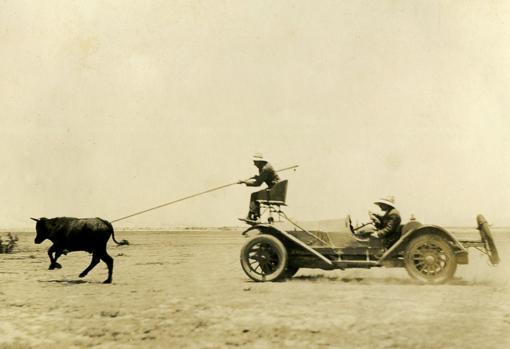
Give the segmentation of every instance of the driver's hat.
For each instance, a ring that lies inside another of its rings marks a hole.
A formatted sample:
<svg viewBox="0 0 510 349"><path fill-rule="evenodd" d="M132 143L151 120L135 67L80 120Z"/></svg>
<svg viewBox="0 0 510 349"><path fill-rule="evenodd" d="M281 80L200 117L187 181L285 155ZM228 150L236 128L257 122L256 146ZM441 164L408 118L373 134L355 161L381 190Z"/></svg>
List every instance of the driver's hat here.
<svg viewBox="0 0 510 349"><path fill-rule="evenodd" d="M253 156L253 161L256 162L267 162L267 161L264 157L262 153L255 153Z"/></svg>
<svg viewBox="0 0 510 349"><path fill-rule="evenodd" d="M392 208L395 208L395 198L392 196L388 196L384 198L382 198L380 199L375 201L374 204L383 204L388 206Z"/></svg>

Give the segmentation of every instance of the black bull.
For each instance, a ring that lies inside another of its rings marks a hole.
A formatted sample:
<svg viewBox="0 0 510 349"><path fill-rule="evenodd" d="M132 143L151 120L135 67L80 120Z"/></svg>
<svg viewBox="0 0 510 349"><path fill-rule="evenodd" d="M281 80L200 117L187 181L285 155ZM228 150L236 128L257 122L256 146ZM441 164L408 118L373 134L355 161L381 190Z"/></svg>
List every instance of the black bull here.
<svg viewBox="0 0 510 349"><path fill-rule="evenodd" d="M113 227L110 222L99 218L86 218L82 219L67 217L61 217L48 219L43 217L39 219L32 218L36 222L36 236L34 241L37 245L48 239L54 243L49 249L48 253L50 260L49 270L62 267L56 260L64 253L75 251L85 251L92 254L92 258L89 266L79 274L79 277L84 277L102 260L108 266L108 277L103 283L112 283L113 259L106 251L107 243L111 235L115 243L119 245L127 244L126 239L119 242L115 240Z"/></svg>

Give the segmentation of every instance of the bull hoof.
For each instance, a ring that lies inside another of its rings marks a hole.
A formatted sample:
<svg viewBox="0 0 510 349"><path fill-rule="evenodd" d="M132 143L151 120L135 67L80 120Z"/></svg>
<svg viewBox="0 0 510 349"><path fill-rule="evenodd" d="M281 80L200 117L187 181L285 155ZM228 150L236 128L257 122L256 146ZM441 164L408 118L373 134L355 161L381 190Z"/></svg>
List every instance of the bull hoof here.
<svg viewBox="0 0 510 349"><path fill-rule="evenodd" d="M79 277L82 278L86 276L88 274L83 272L79 274Z"/></svg>
<svg viewBox="0 0 510 349"><path fill-rule="evenodd" d="M63 267L58 263L53 263L52 265L51 263L48 269L51 270L53 270L57 268L57 269L61 269Z"/></svg>
<svg viewBox="0 0 510 349"><path fill-rule="evenodd" d="M112 282L112 280L110 279L108 279L104 281L103 284L111 284Z"/></svg>

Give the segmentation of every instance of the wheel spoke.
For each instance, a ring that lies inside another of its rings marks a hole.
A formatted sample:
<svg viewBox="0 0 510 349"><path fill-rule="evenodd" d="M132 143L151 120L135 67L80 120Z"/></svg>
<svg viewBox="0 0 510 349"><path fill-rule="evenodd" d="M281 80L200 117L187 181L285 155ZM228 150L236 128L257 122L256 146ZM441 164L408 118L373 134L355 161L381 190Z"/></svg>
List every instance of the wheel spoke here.
<svg viewBox="0 0 510 349"><path fill-rule="evenodd" d="M422 266L426 265L425 261L414 261L414 265L418 266Z"/></svg>
<svg viewBox="0 0 510 349"><path fill-rule="evenodd" d="M248 252L248 263L250 264L250 268L256 273L260 275L265 275L273 273L277 269L278 261L278 256L276 252L273 247L269 244L265 243L259 243L252 245Z"/></svg>
<svg viewBox="0 0 510 349"><path fill-rule="evenodd" d="M439 262L435 264L436 268L437 271L440 272L444 270L445 269L445 265L440 263L441 262Z"/></svg>
<svg viewBox="0 0 510 349"><path fill-rule="evenodd" d="M272 269L270 264L266 262L262 265L262 268L265 274L271 274L273 270Z"/></svg>

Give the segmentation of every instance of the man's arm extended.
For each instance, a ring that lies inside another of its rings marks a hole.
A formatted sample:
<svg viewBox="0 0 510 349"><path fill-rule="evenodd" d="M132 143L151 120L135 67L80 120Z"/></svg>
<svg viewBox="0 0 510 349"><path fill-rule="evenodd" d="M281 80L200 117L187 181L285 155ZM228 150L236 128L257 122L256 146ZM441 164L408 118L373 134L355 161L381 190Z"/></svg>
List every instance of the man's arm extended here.
<svg viewBox="0 0 510 349"><path fill-rule="evenodd" d="M260 176L255 176L245 181L242 182L245 184L247 185L245 186L256 187L260 186L263 182L262 176L258 175Z"/></svg>
<svg viewBox="0 0 510 349"><path fill-rule="evenodd" d="M401 222L401 217L397 214L390 214L389 217L391 219L389 219L384 227L382 227L375 232L379 238L384 237L397 229Z"/></svg>

